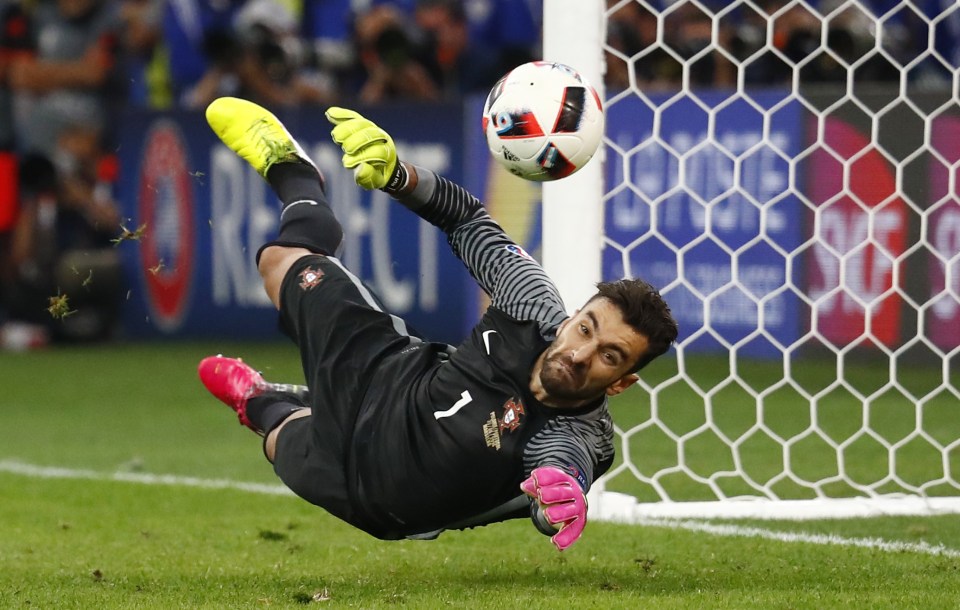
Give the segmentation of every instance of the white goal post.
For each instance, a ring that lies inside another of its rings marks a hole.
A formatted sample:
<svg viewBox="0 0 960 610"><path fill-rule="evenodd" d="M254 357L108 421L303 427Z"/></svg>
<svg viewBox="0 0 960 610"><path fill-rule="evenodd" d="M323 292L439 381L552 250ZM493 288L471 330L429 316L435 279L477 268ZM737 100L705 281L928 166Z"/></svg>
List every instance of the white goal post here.
<svg viewBox="0 0 960 610"><path fill-rule="evenodd" d="M641 373L642 397L613 401L619 459L591 493L591 513L598 518L635 522L670 517L810 518L960 512L960 100L960 5L955 2L872 2L868 0L544 0L543 57L573 66L590 80L605 102L607 133L599 156L571 178L543 185L543 261L570 309L580 306L600 279L641 276L660 288L682 326L676 349Z"/></svg>

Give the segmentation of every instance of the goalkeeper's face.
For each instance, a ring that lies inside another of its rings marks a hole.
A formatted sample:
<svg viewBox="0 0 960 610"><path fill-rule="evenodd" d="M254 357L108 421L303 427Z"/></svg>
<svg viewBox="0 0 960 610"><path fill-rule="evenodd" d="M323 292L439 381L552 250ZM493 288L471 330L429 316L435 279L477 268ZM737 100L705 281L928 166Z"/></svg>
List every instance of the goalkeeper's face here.
<svg viewBox="0 0 960 610"><path fill-rule="evenodd" d="M593 300L561 325L556 339L546 351L539 372L540 384L549 396L551 404L576 406L604 394L616 395L637 381L637 376L631 372L634 364L643 354L648 346L647 338L637 332L625 322L619 308L604 297Z"/></svg>

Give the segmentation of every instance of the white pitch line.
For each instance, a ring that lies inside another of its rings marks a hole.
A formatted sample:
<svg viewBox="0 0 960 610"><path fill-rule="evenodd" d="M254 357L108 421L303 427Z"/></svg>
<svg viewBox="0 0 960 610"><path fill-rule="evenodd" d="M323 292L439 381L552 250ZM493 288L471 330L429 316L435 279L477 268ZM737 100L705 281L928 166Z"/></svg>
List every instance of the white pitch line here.
<svg viewBox="0 0 960 610"><path fill-rule="evenodd" d="M892 541L875 538L846 538L834 535L814 534L779 531L725 524L714 524L702 521L652 518L631 519L632 524L698 532L725 537L740 537L757 538L782 542L865 548L895 553L907 552L960 559L960 550L922 542L917 543ZM260 494L289 496L293 493L285 486L243 482L221 479L206 479L173 475L161 475L121 472L115 473L105 473L89 470L39 466L9 459L0 461L0 471L34 478L65 479L76 479L201 488L206 489L229 489Z"/></svg>
<svg viewBox="0 0 960 610"><path fill-rule="evenodd" d="M886 540L877 538L847 538L831 534L815 534L769 530L760 528L723 524L715 524L699 521L643 518L631 522L641 525L691 531L726 537L739 537L758 538L783 542L865 548L895 553L908 552L953 558L960 558L960 551L941 545L934 545L924 542L916 543Z"/></svg>
<svg viewBox="0 0 960 610"><path fill-rule="evenodd" d="M205 479L173 475L163 475L125 472L105 473L89 470L39 466L13 460L0 460L0 472L4 472L36 478L71 479L124 482L151 485L159 485L189 487L208 489L230 489L254 493L272 495L294 495L289 489L281 485L277 485L243 482L221 479Z"/></svg>

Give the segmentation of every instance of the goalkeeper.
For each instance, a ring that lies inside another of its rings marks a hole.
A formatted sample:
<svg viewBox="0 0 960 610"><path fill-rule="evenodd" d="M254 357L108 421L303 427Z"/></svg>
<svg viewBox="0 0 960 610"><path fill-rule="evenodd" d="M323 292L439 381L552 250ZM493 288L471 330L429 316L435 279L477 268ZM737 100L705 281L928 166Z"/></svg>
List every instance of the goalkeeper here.
<svg viewBox="0 0 960 610"><path fill-rule="evenodd" d="M448 529L460 529L526 516L563 551L580 537L586 521L586 490L611 465L614 453L612 423L606 400L636 383L638 370L667 350L677 335L677 325L656 289L637 279L598 284L598 293L569 318L555 287L541 267L505 234L477 200L461 187L422 168L398 161L393 141L385 131L353 111L332 107L327 112L333 139L344 149L343 161L360 187L385 191L446 233L451 248L491 297L491 305L467 339L457 347L429 342L410 333L402 320L385 312L374 294L335 258L343 233L326 199L320 172L275 116L252 102L222 97L209 106L205 116L218 137L263 175L283 204L278 237L259 248L257 262L267 294L280 313L281 326L299 347L307 387L270 383L241 360L214 356L201 361L198 374L209 391L236 411L241 422L264 437L263 449L280 479L297 495L379 539L431 538Z"/></svg>

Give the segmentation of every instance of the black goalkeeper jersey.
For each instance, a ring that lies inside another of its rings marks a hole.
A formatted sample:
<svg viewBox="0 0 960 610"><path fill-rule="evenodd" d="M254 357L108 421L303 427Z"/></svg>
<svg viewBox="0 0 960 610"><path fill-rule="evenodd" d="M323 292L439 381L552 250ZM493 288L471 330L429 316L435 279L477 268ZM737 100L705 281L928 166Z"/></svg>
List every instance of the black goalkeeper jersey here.
<svg viewBox="0 0 960 610"><path fill-rule="evenodd" d="M538 263L517 246L489 216L478 200L459 186L418 167L419 185L404 204L447 234L450 245L493 301L480 322L459 347L417 341L385 358L370 381L357 422L350 457L355 505L386 530L400 537L472 526L530 514L530 503L518 487L534 468L546 465L559 466L577 478L585 491L613 461L613 426L604 397L578 410L562 410L541 405L528 391L532 366L556 335L557 328L567 315L556 288Z"/></svg>

